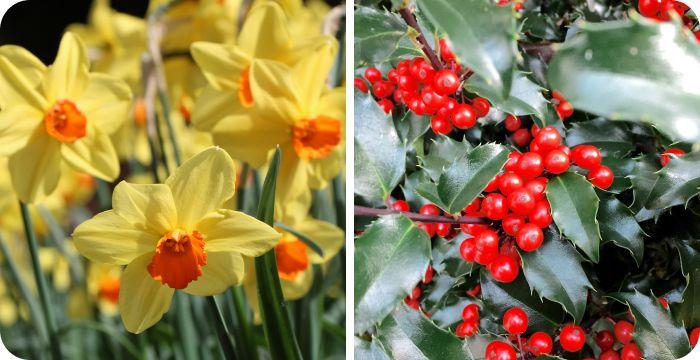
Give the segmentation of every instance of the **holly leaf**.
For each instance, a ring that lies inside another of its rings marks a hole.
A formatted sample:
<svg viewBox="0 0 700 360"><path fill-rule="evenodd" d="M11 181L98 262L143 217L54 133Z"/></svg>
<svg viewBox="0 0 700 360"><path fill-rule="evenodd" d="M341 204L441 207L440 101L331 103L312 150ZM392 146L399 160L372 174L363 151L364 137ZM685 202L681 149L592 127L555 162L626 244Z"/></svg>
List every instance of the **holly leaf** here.
<svg viewBox="0 0 700 360"><path fill-rule="evenodd" d="M688 275L685 275L687 285L682 294L682 302L674 308L674 313L678 315L676 316L683 321L685 327L690 328L694 328L700 326L700 268L695 268L690 270Z"/></svg>
<svg viewBox="0 0 700 360"><path fill-rule="evenodd" d="M641 265L644 251L644 233L629 209L612 195L602 195L597 217L599 223L601 235L603 241L612 241L618 246L622 247L629 250L633 256L637 265Z"/></svg>
<svg viewBox="0 0 700 360"><path fill-rule="evenodd" d="M425 17L449 38L453 49L463 66L470 68L487 82L502 98L507 98L513 81L513 71L517 55L515 13L510 6L498 6L487 0L417 0L417 4Z"/></svg>
<svg viewBox="0 0 700 360"><path fill-rule="evenodd" d="M631 133L627 131L626 124L622 123L613 122L603 118L599 118L588 121L572 123L566 134L566 142L567 146L572 147L582 144L594 145L600 149L604 157L622 157L635 149Z"/></svg>
<svg viewBox="0 0 700 360"><path fill-rule="evenodd" d="M633 337L643 354L644 359L651 360L671 360L681 358L690 352L690 344L685 330L681 324L671 316L670 312L662 307L655 298L636 292L615 293L608 295L612 298L629 306L635 320L635 326Z"/></svg>
<svg viewBox="0 0 700 360"><path fill-rule="evenodd" d="M397 14L387 11L364 6L357 6L354 15L355 28L354 45L354 57L356 67L365 66L375 66L398 58L416 56L420 56L421 52L412 42L410 38L415 37L416 32L405 23Z"/></svg>
<svg viewBox="0 0 700 360"><path fill-rule="evenodd" d="M570 172L553 177L547 184L546 193L551 209L553 219L560 231L587 255L589 259L597 263L599 258L600 233L596 216L598 210L599 200L592 185L583 176Z"/></svg>
<svg viewBox="0 0 700 360"><path fill-rule="evenodd" d="M628 189L632 186L630 179L628 177L634 170L636 163L634 159L614 156L607 156L602 159L601 163L606 166L607 166L612 170L614 175L612 185L605 191L617 194Z"/></svg>
<svg viewBox="0 0 700 360"><path fill-rule="evenodd" d="M520 71L516 71L513 76L512 84L509 94L505 97L495 88L483 78L477 76L470 78L467 84L467 89L471 92L477 93L478 95L488 99L494 107L506 113L520 116L523 115L533 115L542 120L546 119L548 101L544 97L541 91L544 89L529 79L526 74Z"/></svg>
<svg viewBox="0 0 700 360"><path fill-rule="evenodd" d="M481 282L482 298L485 304L493 309L496 314L501 315L510 308L517 306L521 308L527 313L529 321L529 328L535 331L544 330L550 330L557 327L564 320L564 313L559 305L553 302L541 299L538 295L532 293L530 287L522 274L514 281L510 283L503 283L495 281L485 269L481 271Z"/></svg>
<svg viewBox="0 0 700 360"><path fill-rule="evenodd" d="M404 297L410 293L423 276L430 260L430 240L425 232L415 226L411 220L402 215L382 216L370 226L355 242L355 310L355 331L360 334L387 316Z"/></svg>
<svg viewBox="0 0 700 360"><path fill-rule="evenodd" d="M659 168L658 161L650 156L644 156L635 160L635 166L634 168L628 177L632 183L633 202L629 209L636 214L645 208L645 204L646 204L658 178L657 172Z"/></svg>
<svg viewBox="0 0 700 360"><path fill-rule="evenodd" d="M566 311L573 316L576 323L580 322L585 312L588 292L587 288L593 288L586 275L581 265L581 257L571 244L562 240L556 232L549 228L545 232L545 239L542 245L534 252L521 252L523 271L531 290L536 291L540 296L561 304Z"/></svg>
<svg viewBox="0 0 700 360"><path fill-rule="evenodd" d="M389 116L382 111L370 95L355 91L355 134L354 138L355 150L355 165L354 169L355 179L355 193L363 197L369 202L382 203L391 193L401 179L405 171L406 151Z"/></svg>
<svg viewBox="0 0 700 360"><path fill-rule="evenodd" d="M372 341L367 341L357 337L355 337L354 352L354 359L361 360L389 360L391 359L384 349L380 341L375 338L372 338Z"/></svg>
<svg viewBox="0 0 700 360"><path fill-rule="evenodd" d="M463 157L472 147L470 143L465 139L461 141L457 141L447 136L439 135L432 141L427 155L420 158L421 166L433 181L438 181L439 177L448 166L453 163L455 159Z"/></svg>
<svg viewBox="0 0 700 360"><path fill-rule="evenodd" d="M424 134L425 134L430 127L430 118L426 116L417 115L411 111L407 111L403 116L394 121L397 132L405 146L412 144Z"/></svg>
<svg viewBox="0 0 700 360"><path fill-rule="evenodd" d="M438 327L421 312L402 305L397 308L394 312L381 323L377 330L378 337L386 347L392 358L399 359L482 359L486 345L494 338L490 336L479 336L463 341L452 333Z"/></svg>
<svg viewBox="0 0 700 360"><path fill-rule="evenodd" d="M649 196L646 207L652 209L666 208L678 205L687 205L688 201L700 192L700 152L692 152L671 160L664 168L657 172L658 178L652 191Z"/></svg>
<svg viewBox="0 0 700 360"><path fill-rule="evenodd" d="M424 182L428 181L428 177L425 172L421 171L415 171L406 177L403 184L401 186L405 199L409 204L411 208L416 209L420 208L424 204L426 203L426 200L415 192L415 187Z"/></svg>
<svg viewBox="0 0 700 360"><path fill-rule="evenodd" d="M635 12L631 12L629 20L594 23L582 23L576 36L568 40L556 52L550 63L548 78L552 88L562 93L575 108L615 120L635 121L650 124L672 139L691 142L700 142L700 112L697 105L700 101L700 73L689 72L688 69L700 68L700 50L695 39L682 29L682 24L676 21L660 22L645 19Z"/></svg>
<svg viewBox="0 0 700 360"><path fill-rule="evenodd" d="M508 149L498 144L487 144L478 146L470 151L464 156L453 161L449 167L441 174L437 183L429 182L419 184L415 189L417 193L435 204L446 212L452 214L457 214L477 196L481 193L491 179L498 174L508 160Z"/></svg>

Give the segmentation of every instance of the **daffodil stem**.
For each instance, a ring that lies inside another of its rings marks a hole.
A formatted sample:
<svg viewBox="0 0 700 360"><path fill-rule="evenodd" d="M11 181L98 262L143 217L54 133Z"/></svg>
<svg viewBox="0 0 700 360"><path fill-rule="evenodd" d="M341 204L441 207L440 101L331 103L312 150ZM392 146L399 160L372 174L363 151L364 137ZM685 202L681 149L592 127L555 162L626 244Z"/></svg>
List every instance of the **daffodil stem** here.
<svg viewBox="0 0 700 360"><path fill-rule="evenodd" d="M41 304L47 329L51 351L53 358L57 360L62 359L60 343L57 334L57 328L47 284L42 272L39 257L39 250L33 227L31 216L26 203L20 202L20 207L26 236L28 242L30 255Z"/></svg>
<svg viewBox="0 0 700 360"><path fill-rule="evenodd" d="M234 347L233 342L230 336L222 314L214 296L207 296L206 299L208 305L215 319L214 324L217 335L219 339L219 342L222 347L226 359L237 359Z"/></svg>
<svg viewBox="0 0 700 360"><path fill-rule="evenodd" d="M240 331L243 343L240 347L246 358L252 360L257 360L258 356L252 331L250 324L250 317L246 305L242 287L240 286L235 286L230 289L230 292L234 308L235 317Z"/></svg>
<svg viewBox="0 0 700 360"><path fill-rule="evenodd" d="M30 317L42 339L46 340L48 336L46 326L43 320L41 312L37 303L28 286L22 279L20 275L19 269L8 249L7 245L0 234L0 251L2 254L3 258L7 265L12 280L17 286L21 295L27 303L30 313Z"/></svg>
<svg viewBox="0 0 700 360"><path fill-rule="evenodd" d="M181 158L181 154L177 137L175 133L172 120L170 114L170 103L166 91L165 84L159 84L158 91L158 97L160 102L168 133L173 152L174 159L177 166L180 166L182 161ZM158 81L161 82L162 80L157 76ZM155 71L160 71L157 67Z"/></svg>

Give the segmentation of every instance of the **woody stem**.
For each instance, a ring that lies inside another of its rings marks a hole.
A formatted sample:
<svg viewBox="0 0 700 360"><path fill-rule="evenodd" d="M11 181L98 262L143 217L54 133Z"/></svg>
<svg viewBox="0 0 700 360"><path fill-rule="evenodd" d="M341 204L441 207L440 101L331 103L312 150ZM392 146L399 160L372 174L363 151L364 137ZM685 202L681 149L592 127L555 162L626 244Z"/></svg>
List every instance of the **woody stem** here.
<svg viewBox="0 0 700 360"><path fill-rule="evenodd" d="M379 209L360 206L354 206L354 212L355 216L371 216L376 217L384 215L401 214L413 220L417 221L435 223L451 223L453 224L472 223L476 224L481 223L486 223L486 219L482 217L473 217L469 216L451 217L445 216L427 215L410 212L401 212L390 209Z"/></svg>

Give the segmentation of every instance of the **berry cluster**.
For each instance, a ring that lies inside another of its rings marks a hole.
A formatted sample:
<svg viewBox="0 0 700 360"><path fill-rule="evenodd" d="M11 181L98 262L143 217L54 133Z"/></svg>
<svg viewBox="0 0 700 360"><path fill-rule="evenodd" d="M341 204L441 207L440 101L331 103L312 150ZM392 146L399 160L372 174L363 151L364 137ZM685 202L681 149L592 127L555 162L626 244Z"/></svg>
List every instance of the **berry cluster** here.
<svg viewBox="0 0 700 360"><path fill-rule="evenodd" d="M390 113L398 106L403 106L418 115L431 115L431 127L434 133L441 134L448 134L456 127L460 129L468 129L476 124L477 118L487 115L491 106L487 99L479 97L468 99L459 90L463 80L460 76L462 69L444 38L439 41L441 59L445 65L441 68L437 69L422 57L417 57L410 60L402 60L395 67L388 71L385 79L380 70L374 67L367 68L364 73L364 79L357 76L354 80L354 85L358 90L367 93L370 89L378 104L386 113Z"/></svg>
<svg viewBox="0 0 700 360"><path fill-rule="evenodd" d="M411 293L404 298L404 302L410 307L417 310L420 309L420 298L423 293L423 286L425 286L432 282L432 280L435 270L429 264L421 282L413 289ZM428 313L424 311L425 315L429 317Z"/></svg>
<svg viewBox="0 0 700 360"><path fill-rule="evenodd" d="M670 0L639 0L638 5L639 13L648 18L663 22L670 20L672 12L675 12L681 19L685 27L691 31L695 26L695 22L692 17L687 14L690 10L690 7L680 1ZM694 35L699 42L700 40L700 30L695 30Z"/></svg>

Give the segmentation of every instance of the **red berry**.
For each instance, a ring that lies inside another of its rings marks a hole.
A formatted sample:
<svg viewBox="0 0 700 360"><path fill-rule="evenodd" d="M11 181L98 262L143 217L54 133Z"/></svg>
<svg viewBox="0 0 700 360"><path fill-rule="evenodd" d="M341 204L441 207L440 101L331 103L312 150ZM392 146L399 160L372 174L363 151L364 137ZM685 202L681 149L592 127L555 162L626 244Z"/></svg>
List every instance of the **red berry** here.
<svg viewBox="0 0 700 360"><path fill-rule="evenodd" d="M490 264L499 256L498 251L483 251L477 250L474 257L474 261L477 263L481 265L488 265Z"/></svg>
<svg viewBox="0 0 700 360"><path fill-rule="evenodd" d="M504 195L509 195L514 191L523 188L524 184L523 179L519 175L514 172L509 171L501 175L498 180L499 188L500 192Z"/></svg>
<svg viewBox="0 0 700 360"><path fill-rule="evenodd" d="M561 145L555 149L563 152L569 157L571 157L571 151L569 147L565 145Z"/></svg>
<svg viewBox="0 0 700 360"><path fill-rule="evenodd" d="M467 216L476 215L480 214L481 201L481 197L478 197L473 200L465 207L463 211Z"/></svg>
<svg viewBox="0 0 700 360"><path fill-rule="evenodd" d="M439 42L440 55L441 57L444 61L448 61L455 60L455 56L448 44L446 39L440 39Z"/></svg>
<svg viewBox="0 0 700 360"><path fill-rule="evenodd" d="M599 149L594 146L590 145L578 145L572 150L571 157L574 163L580 167L585 169L590 170L600 165L602 159L602 155Z"/></svg>
<svg viewBox="0 0 700 360"><path fill-rule="evenodd" d="M365 70L364 76L366 80L373 84L378 81L382 80L382 76L381 71L374 67L370 67Z"/></svg>
<svg viewBox="0 0 700 360"><path fill-rule="evenodd" d="M410 91L415 91L418 89L419 83L411 76L407 74L405 75L399 75L397 83L398 87L403 90Z"/></svg>
<svg viewBox="0 0 700 360"><path fill-rule="evenodd" d="M496 281L507 283L514 281L517 277L519 272L519 267L517 261L513 257L505 255L498 255L489 265L489 270Z"/></svg>
<svg viewBox="0 0 700 360"><path fill-rule="evenodd" d="M447 223L437 223L436 226L436 234L444 238L450 238L453 233L453 228L451 224Z"/></svg>
<svg viewBox="0 0 700 360"><path fill-rule="evenodd" d="M421 98L428 108L436 112L446 103L447 97L443 95L438 94L431 86L425 86L421 91Z"/></svg>
<svg viewBox="0 0 700 360"><path fill-rule="evenodd" d="M392 205L392 209L396 211L406 212L410 210L410 206L409 205L406 201L402 200L396 200Z"/></svg>
<svg viewBox="0 0 700 360"><path fill-rule="evenodd" d="M570 161L569 156L562 151L558 150L553 150L548 152L544 158L544 162L545 168L549 173L555 174L559 174L565 172L569 167Z"/></svg>
<svg viewBox="0 0 700 360"><path fill-rule="evenodd" d="M426 84L430 83L434 75L435 71L430 64L429 65L423 57L414 59L410 68L410 74L414 77L420 82Z"/></svg>
<svg viewBox="0 0 700 360"><path fill-rule="evenodd" d="M608 350L603 351L599 356L598 360L620 360L620 356L619 355L616 351L612 349L608 349Z"/></svg>
<svg viewBox="0 0 700 360"><path fill-rule="evenodd" d="M552 218L549 204L547 200L539 200L535 205L535 206L529 215L529 222L541 228L547 228L551 224L553 220Z"/></svg>
<svg viewBox="0 0 700 360"><path fill-rule="evenodd" d="M567 101L563 101L558 104L555 109L557 113L561 119L566 119L573 115L574 111L574 109L572 105L568 102Z"/></svg>
<svg viewBox="0 0 700 360"><path fill-rule="evenodd" d="M533 138L536 137L540 130L539 126L537 124L533 124L530 129L531 134Z"/></svg>
<svg viewBox="0 0 700 360"><path fill-rule="evenodd" d="M419 213L425 215L439 216L441 212L440 211L440 210L436 205L432 204L426 204L420 207Z"/></svg>
<svg viewBox="0 0 700 360"><path fill-rule="evenodd" d="M522 188L513 191L508 195L507 199L507 203L510 210L515 213L521 215L528 215L533 209L535 205L536 201L535 197L527 190Z"/></svg>
<svg viewBox="0 0 700 360"><path fill-rule="evenodd" d="M491 179L487 185L484 190L484 192L493 192L497 190L498 190L499 182L499 177L497 176L492 179Z"/></svg>
<svg viewBox="0 0 700 360"><path fill-rule="evenodd" d="M471 105L465 104L459 104L455 110L452 116L452 123L457 127L461 129L466 129L470 128L476 124L476 116L474 110Z"/></svg>
<svg viewBox="0 0 700 360"><path fill-rule="evenodd" d="M401 75L409 74L409 70L411 63L411 61L406 59L399 62L396 67L397 72Z"/></svg>
<svg viewBox="0 0 700 360"><path fill-rule="evenodd" d="M553 341L551 337L547 333L541 332L534 332L530 337L527 344L529 350L533 355L538 356L543 354L547 354L551 353L553 346Z"/></svg>
<svg viewBox="0 0 700 360"><path fill-rule="evenodd" d="M518 130L514 132L512 137L513 141L516 146L521 147L527 146L531 139L532 138L530 132L526 129L518 129Z"/></svg>
<svg viewBox="0 0 700 360"><path fill-rule="evenodd" d="M614 344L615 341L612 333L608 330L602 330L596 334L595 340L600 349L604 351L604 350L611 349Z"/></svg>
<svg viewBox="0 0 700 360"><path fill-rule="evenodd" d="M503 229L505 233L509 235L514 236L521 226L525 224L525 217L520 215L512 214L507 214L503 219L501 224Z"/></svg>
<svg viewBox="0 0 700 360"><path fill-rule="evenodd" d="M484 251L491 252L489 251L497 252L499 244L499 237L497 232L491 229L487 229L479 233L475 238L476 249L480 251Z"/></svg>
<svg viewBox="0 0 700 360"><path fill-rule="evenodd" d="M535 250L539 248L543 241L544 237L541 228L536 225L531 223L527 223L522 226L516 233L516 241L518 245L523 251L530 252Z"/></svg>
<svg viewBox="0 0 700 360"><path fill-rule="evenodd" d="M504 123L505 125L506 130L511 131L509 132L514 132L521 128L522 123L520 118L516 116L512 115L508 115L505 119Z"/></svg>
<svg viewBox="0 0 700 360"><path fill-rule="evenodd" d="M488 225L483 224L479 224L463 223L464 224L460 224L460 228L465 234L469 234L473 236L476 236L483 231L489 229Z"/></svg>
<svg viewBox="0 0 700 360"><path fill-rule="evenodd" d="M511 151L509 154L508 160L503 168L507 171L513 171L517 168L517 164L520 158L521 155L522 154L516 151Z"/></svg>
<svg viewBox="0 0 700 360"><path fill-rule="evenodd" d="M560 336L560 343L563 349L569 352L577 352L582 348L585 343L585 339L586 337L585 333L581 327L574 325L567 325L562 328Z"/></svg>
<svg viewBox="0 0 700 360"><path fill-rule="evenodd" d="M513 347L509 344L501 341L496 340L489 343L485 349L484 360L516 360L517 355Z"/></svg>
<svg viewBox="0 0 700 360"><path fill-rule="evenodd" d="M516 335L523 334L527 330L528 324L528 316L521 308L517 307L512 307L504 313L503 318L503 325L505 329L509 334Z"/></svg>
<svg viewBox="0 0 700 360"><path fill-rule="evenodd" d="M433 116L431 119L431 127L434 133L441 134L445 135L450 133L453 129L453 127L449 120L443 117L437 116Z"/></svg>
<svg viewBox="0 0 700 360"><path fill-rule="evenodd" d="M541 175L544 169L544 165L543 161L542 156L536 153L532 152L527 152L522 155L518 163L518 166L516 172L521 176L526 179L533 179Z"/></svg>
<svg viewBox="0 0 700 360"><path fill-rule="evenodd" d="M467 322L478 323L480 319L479 312L479 306L475 304L470 304L466 306L465 306L462 312L462 318L464 322Z"/></svg>
<svg viewBox="0 0 700 360"><path fill-rule="evenodd" d="M482 201L481 209L483 214L488 218L492 220L499 220L503 218L507 213L508 209L506 205L506 199L503 195L495 193L491 193L486 196Z"/></svg>
<svg viewBox="0 0 700 360"><path fill-rule="evenodd" d="M665 309L669 309L669 305L667 300L663 297L659 297L657 298L659 302Z"/></svg>
<svg viewBox="0 0 700 360"><path fill-rule="evenodd" d="M462 241L460 245L460 253L463 259L468 262L474 262L477 249L476 248L476 242L474 238L469 238Z"/></svg>
<svg viewBox="0 0 700 360"><path fill-rule="evenodd" d="M566 101L566 100L561 93L557 91L553 91L552 93L552 97L558 101L556 102L559 102Z"/></svg>
<svg viewBox="0 0 700 360"><path fill-rule="evenodd" d="M368 86L363 79L359 78L360 77L355 77L354 80L354 87L360 91L364 93L367 93L368 91Z"/></svg>
<svg viewBox="0 0 700 360"><path fill-rule="evenodd" d="M420 309L420 305L419 301L412 299L411 299L407 296L404 300L405 303L410 307L416 310Z"/></svg>
<svg viewBox="0 0 700 360"><path fill-rule="evenodd" d="M627 344L632 341L634 329L634 325L629 322L625 320L618 320L614 326L614 333L616 338L619 342L623 344Z"/></svg>
<svg viewBox="0 0 700 360"><path fill-rule="evenodd" d="M670 148L665 151L660 155L659 160L660 163L662 167L664 167L668 164L670 160L676 157L684 155L685 153L683 150L675 148Z"/></svg>
<svg viewBox="0 0 700 360"><path fill-rule="evenodd" d="M548 180L544 177L539 177L525 182L524 187L526 189L536 198L534 199L540 200L544 198L545 194L546 187Z"/></svg>
<svg viewBox="0 0 700 360"><path fill-rule="evenodd" d="M391 101L387 99L382 99L377 102L380 107L386 114L389 114L394 108L394 103Z"/></svg>
<svg viewBox="0 0 700 360"><path fill-rule="evenodd" d="M476 323L468 322L464 322L457 326L457 327L455 331L455 335L459 337L470 337L474 335L474 334L478 332L478 324Z"/></svg>
<svg viewBox="0 0 700 360"><path fill-rule="evenodd" d="M392 69L387 73L387 77L392 83L397 84L398 84L398 80L399 74L397 70L396 69Z"/></svg>
<svg viewBox="0 0 700 360"><path fill-rule="evenodd" d="M692 348L694 348L698 342L698 341L700 338L700 327L696 327L690 332L689 337L690 343Z"/></svg>
<svg viewBox="0 0 700 360"><path fill-rule="evenodd" d="M418 286L414 288L409 296L409 298L415 300L419 299L422 294L422 289Z"/></svg>
<svg viewBox="0 0 700 360"><path fill-rule="evenodd" d="M431 282L434 274L434 268L433 270L432 266L428 265L424 277L422 281L425 284L427 284Z"/></svg>
<svg viewBox="0 0 700 360"><path fill-rule="evenodd" d="M437 112L436 114L447 118L451 118L459 104L456 100L450 97L448 97L443 105Z"/></svg>
<svg viewBox="0 0 700 360"><path fill-rule="evenodd" d="M541 129L534 138L533 142L543 151L548 151L556 148L561 145L561 136L557 129L551 126L548 126Z"/></svg>
<svg viewBox="0 0 700 360"><path fill-rule="evenodd" d="M588 180L594 185L599 188L604 189L609 188L612 184L614 179L614 175L612 171L609 167L602 165L599 166L589 171L587 175Z"/></svg>
<svg viewBox="0 0 700 360"><path fill-rule="evenodd" d="M417 224L417 227L423 229L428 235L431 239L435 234L435 224L431 224L429 223L427 224Z"/></svg>
<svg viewBox="0 0 700 360"><path fill-rule="evenodd" d="M475 111L477 117L483 117L487 115L490 110L491 105L490 104L485 98L479 97L477 97L472 100L472 105Z"/></svg>
<svg viewBox="0 0 700 360"><path fill-rule="evenodd" d="M638 347L635 342L631 342L625 345L624 345L620 352L620 360L641 360L643 355Z"/></svg>
<svg viewBox="0 0 700 360"><path fill-rule="evenodd" d="M460 83L459 78L452 70L446 69L441 69L436 72L433 79L433 87L435 91L439 94L444 95L450 95L455 93L459 89Z"/></svg>
<svg viewBox="0 0 700 360"><path fill-rule="evenodd" d="M481 292L481 287L479 283L472 288L466 291L467 295L474 297L478 297L479 296Z"/></svg>
<svg viewBox="0 0 700 360"><path fill-rule="evenodd" d="M383 80L379 80L374 82L372 86L372 91L374 95L378 98L386 98L392 95L394 90L394 86L391 82Z"/></svg>
<svg viewBox="0 0 700 360"><path fill-rule="evenodd" d="M650 17L655 18L662 8L662 2L658 0L640 0L638 4L639 13L646 17Z"/></svg>

